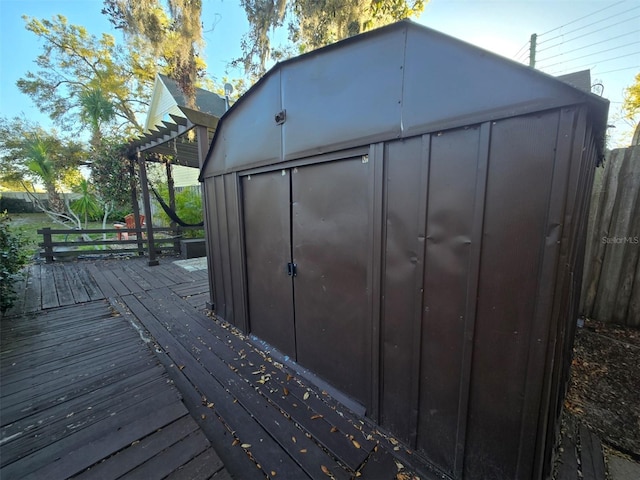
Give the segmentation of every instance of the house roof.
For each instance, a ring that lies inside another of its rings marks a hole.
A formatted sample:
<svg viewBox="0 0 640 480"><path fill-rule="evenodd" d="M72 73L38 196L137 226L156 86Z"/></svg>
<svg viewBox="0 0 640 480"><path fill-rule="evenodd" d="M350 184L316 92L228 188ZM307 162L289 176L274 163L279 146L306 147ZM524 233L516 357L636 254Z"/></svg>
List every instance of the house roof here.
<svg viewBox="0 0 640 480"><path fill-rule="evenodd" d="M196 87L196 106L198 111L220 118L226 111L226 100L215 93ZM185 97L177 82L166 75L158 74L158 77L174 98L178 107L187 107L187 102Z"/></svg>
<svg viewBox="0 0 640 480"><path fill-rule="evenodd" d="M187 107L185 96L175 81L165 75L159 74L156 79L153 92L149 116L162 93L162 89L166 89L173 99L176 108L175 113L169 115L169 119L163 119L160 125L148 126L148 131L130 144L131 149L137 152L147 152L165 155L174 155L174 164L197 168L200 167L199 149L195 136L185 135L190 131L199 126L206 127L208 134L207 146L212 139L219 120L226 110L226 100L215 93L199 88L196 89L196 110Z"/></svg>
<svg viewBox="0 0 640 480"><path fill-rule="evenodd" d="M280 162L397 138L402 138L576 104L589 104L595 130L604 137L609 101L556 78L408 20L403 21L359 35L277 64L268 72L223 115L201 171L201 179L221 173L259 167ZM273 120L280 111L286 115L283 122ZM245 141L247 131L251 132L252 142Z"/></svg>

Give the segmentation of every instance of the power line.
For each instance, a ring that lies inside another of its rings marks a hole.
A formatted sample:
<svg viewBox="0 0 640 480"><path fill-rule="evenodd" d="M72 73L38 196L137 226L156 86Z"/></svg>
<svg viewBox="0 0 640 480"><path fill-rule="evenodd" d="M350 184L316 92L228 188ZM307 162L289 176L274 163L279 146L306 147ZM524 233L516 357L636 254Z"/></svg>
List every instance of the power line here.
<svg viewBox="0 0 640 480"><path fill-rule="evenodd" d="M612 70L607 71L603 72L597 72L598 75L602 75L610 73L614 73L616 72L629 70L634 69L640 69L640 65L636 65L638 66L634 66L628 67ZM616 102L612 102L612 103L616 103ZM617 102L617 103L621 103L619 102Z"/></svg>
<svg viewBox="0 0 640 480"><path fill-rule="evenodd" d="M592 63L575 67L570 67L562 69L552 75L556 75L563 72L570 71L578 71L585 68L590 67L594 69L597 67L592 67L593 63ZM636 52L635 52L607 59L594 63L599 64L606 63L611 61L636 55L639 53Z"/></svg>
<svg viewBox="0 0 640 480"><path fill-rule="evenodd" d="M625 0L623 0L619 2L608 6L596 11L584 16L567 23L553 29L546 31L538 36L542 36L557 30L559 30L567 26L575 23L583 19L587 18L600 12L608 9L625 2Z"/></svg>
<svg viewBox="0 0 640 480"><path fill-rule="evenodd" d="M549 60L553 58L588 48L617 39L633 34L640 32L640 30L635 30L629 32L597 42L579 47L557 54L553 55L542 60L542 62Z"/></svg>
<svg viewBox="0 0 640 480"><path fill-rule="evenodd" d="M558 46L593 34L633 20L640 18L640 15L629 18L608 26L574 37L568 40L564 40L561 42L547 47L543 49L538 50L538 53L545 51Z"/></svg>
<svg viewBox="0 0 640 480"><path fill-rule="evenodd" d="M609 48L607 49L596 52L593 52L582 56L571 58L570 60L562 61L549 65L544 66L538 68L548 68L565 63L589 57L596 55L614 50L617 50L629 46L633 45L640 44L640 40L633 42L627 44Z"/></svg>
<svg viewBox="0 0 640 480"><path fill-rule="evenodd" d="M622 12L617 13L608 17L604 18L583 26L577 28L542 41L540 44L546 43L557 38L560 38L572 33L582 30L586 28L616 17L627 14L632 11L640 8L640 5L637 6Z"/></svg>
<svg viewBox="0 0 640 480"><path fill-rule="evenodd" d="M529 46L529 41L527 41L513 56L512 58L517 58L521 53L524 50Z"/></svg>

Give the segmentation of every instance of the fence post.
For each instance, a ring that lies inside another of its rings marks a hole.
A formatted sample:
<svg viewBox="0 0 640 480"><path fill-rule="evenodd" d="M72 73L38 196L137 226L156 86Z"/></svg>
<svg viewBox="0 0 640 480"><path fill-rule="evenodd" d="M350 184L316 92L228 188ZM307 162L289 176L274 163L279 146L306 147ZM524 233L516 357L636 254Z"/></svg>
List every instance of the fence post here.
<svg viewBox="0 0 640 480"><path fill-rule="evenodd" d="M181 246L180 242L182 238L182 229L180 225L176 225L176 227L174 231L174 252L179 255L181 252Z"/></svg>
<svg viewBox="0 0 640 480"><path fill-rule="evenodd" d="M53 253L52 236L50 232L51 228L42 228L44 229L37 231L43 235L43 246L45 259L46 263L53 263Z"/></svg>

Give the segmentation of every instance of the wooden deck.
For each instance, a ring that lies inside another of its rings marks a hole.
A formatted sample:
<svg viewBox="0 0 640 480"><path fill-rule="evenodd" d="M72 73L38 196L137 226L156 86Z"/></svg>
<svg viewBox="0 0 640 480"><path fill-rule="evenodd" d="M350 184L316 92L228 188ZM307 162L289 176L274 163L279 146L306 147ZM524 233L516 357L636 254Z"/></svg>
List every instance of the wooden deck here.
<svg viewBox="0 0 640 480"><path fill-rule="evenodd" d="M155 479L230 478L214 449L181 400L181 396L149 346L127 319L116 313L107 299L126 284L133 287L122 274L129 265L121 263L103 271L98 265L73 263L61 265L33 266L28 268L19 303L1 320L0 476L3 480L18 479L103 479L128 478ZM136 269L140 282L146 272L139 265ZM152 274L156 285L170 283ZM174 281L187 279L176 275ZM188 279L195 286L197 279Z"/></svg>
<svg viewBox="0 0 640 480"><path fill-rule="evenodd" d="M47 478L66 478L80 473L80 478L164 478L172 472L168 478L193 478L284 479L432 479L445 477L429 470L418 456L282 364L234 328L208 315L204 308L208 297L207 270L187 272L165 257L157 267L148 267L144 259L87 261L30 266L18 304L2 322L2 478L29 478L25 475L47 467ZM153 353L139 337L148 337ZM58 464L60 476L48 474Z"/></svg>

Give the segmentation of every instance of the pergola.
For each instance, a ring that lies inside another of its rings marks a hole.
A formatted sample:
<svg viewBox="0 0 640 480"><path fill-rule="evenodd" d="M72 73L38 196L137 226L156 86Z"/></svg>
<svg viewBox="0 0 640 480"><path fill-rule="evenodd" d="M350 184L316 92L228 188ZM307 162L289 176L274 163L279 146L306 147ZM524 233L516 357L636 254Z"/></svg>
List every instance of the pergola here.
<svg viewBox="0 0 640 480"><path fill-rule="evenodd" d="M188 108L183 106L178 106L182 115L169 114L171 121L162 121L162 125L157 125L147 133L132 142L129 149L130 171L134 176L134 162L139 163L140 181L144 212L146 219L146 231L148 246L149 266L158 265L155 248L150 196L146 162L160 162L161 156L173 156L173 161L165 163L169 192L169 206L175 210L175 195L172 171L172 164L201 169L219 120L218 116ZM140 211L136 189L132 187L132 202L137 231L141 229L140 220Z"/></svg>

